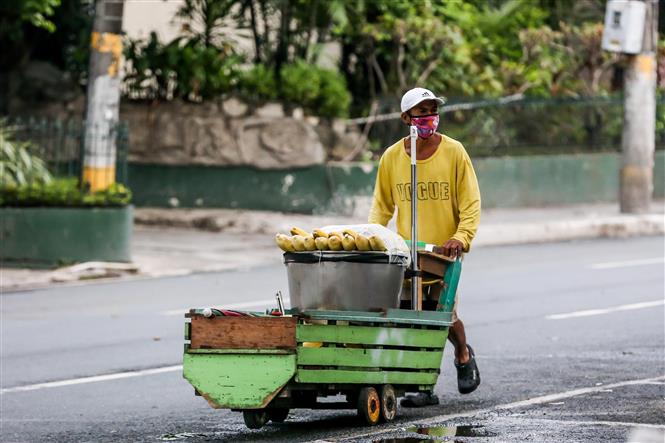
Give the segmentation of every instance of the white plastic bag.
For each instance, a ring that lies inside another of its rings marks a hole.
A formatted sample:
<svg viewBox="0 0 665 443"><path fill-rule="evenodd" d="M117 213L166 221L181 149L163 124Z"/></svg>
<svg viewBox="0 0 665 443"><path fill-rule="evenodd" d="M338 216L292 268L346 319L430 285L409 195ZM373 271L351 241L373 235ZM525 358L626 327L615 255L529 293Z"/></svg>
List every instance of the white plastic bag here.
<svg viewBox="0 0 665 443"><path fill-rule="evenodd" d="M361 235L368 237L375 235L382 239L387 249L386 254L407 257L410 266L410 251L405 241L400 235L381 225L377 224L357 224L353 225L332 225L323 227L320 229L327 233L336 232L342 232L346 229L352 230Z"/></svg>

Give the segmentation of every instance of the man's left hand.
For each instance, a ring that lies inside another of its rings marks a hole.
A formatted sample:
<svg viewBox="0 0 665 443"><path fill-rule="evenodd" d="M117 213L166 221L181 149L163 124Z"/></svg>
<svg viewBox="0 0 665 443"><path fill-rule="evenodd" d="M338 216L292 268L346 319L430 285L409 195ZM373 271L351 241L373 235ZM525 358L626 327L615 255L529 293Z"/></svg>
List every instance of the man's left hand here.
<svg viewBox="0 0 665 443"><path fill-rule="evenodd" d="M433 252L439 254L452 258L461 257L464 247L463 243L456 239L449 239L443 246L435 247L433 248Z"/></svg>

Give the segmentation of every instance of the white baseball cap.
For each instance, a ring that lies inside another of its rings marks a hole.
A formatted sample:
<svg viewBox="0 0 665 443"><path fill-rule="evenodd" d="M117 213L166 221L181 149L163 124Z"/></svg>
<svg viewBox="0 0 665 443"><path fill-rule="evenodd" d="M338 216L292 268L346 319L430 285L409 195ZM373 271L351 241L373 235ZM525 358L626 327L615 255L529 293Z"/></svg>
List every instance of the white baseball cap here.
<svg viewBox="0 0 665 443"><path fill-rule="evenodd" d="M435 100L439 105L443 105L445 103L445 99L441 97L437 97L433 92L427 89L419 87L416 87L406 92L401 99L401 103L400 107L402 112L406 112L413 108L421 102L427 100Z"/></svg>

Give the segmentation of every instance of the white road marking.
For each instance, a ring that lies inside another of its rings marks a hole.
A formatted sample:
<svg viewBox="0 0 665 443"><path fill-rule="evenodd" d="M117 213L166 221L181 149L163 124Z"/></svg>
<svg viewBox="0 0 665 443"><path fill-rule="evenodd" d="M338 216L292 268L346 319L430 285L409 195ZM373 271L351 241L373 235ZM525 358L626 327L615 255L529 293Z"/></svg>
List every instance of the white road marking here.
<svg viewBox="0 0 665 443"><path fill-rule="evenodd" d="M142 370L129 371L109 374L72 379L49 382L0 389L0 394L26 391L30 391L42 389L68 386L106 381L152 375L183 370L181 365L168 366Z"/></svg>
<svg viewBox="0 0 665 443"><path fill-rule="evenodd" d="M644 379L630 380L604 385L601 387L595 387L583 388L537 397L530 399L499 405L491 407L453 414L445 414L432 417L424 420L411 422L412 426L427 426L436 424L455 419L472 417L477 415L490 413L503 410L507 410L559 401L565 399L582 395L598 392L605 389L612 389L627 386L648 384L665 380L665 375L657 377ZM391 433L396 431L403 430L403 426L398 425L371 432L336 438L322 440L327 441L340 441L349 440L367 437L374 437L378 435Z"/></svg>
<svg viewBox="0 0 665 443"><path fill-rule="evenodd" d="M589 267L592 269L612 269L616 268L629 267L649 265L657 264L665 262L665 257L656 257L654 258L642 259L626 261L610 262L600 263L594 264Z"/></svg>
<svg viewBox="0 0 665 443"><path fill-rule="evenodd" d="M632 422L606 421L581 421L567 420L545 419L538 419L530 418L526 417L525 420L529 421L548 422L564 424L568 424L574 426L585 426L604 425L609 426L632 427L637 427L657 429L665 429L665 424L636 423ZM521 416L516 418L522 418Z"/></svg>
<svg viewBox="0 0 665 443"><path fill-rule="evenodd" d="M588 310L576 311L568 313L549 315L544 318L549 320L558 320L572 318L583 317L606 314L610 313L630 310L641 309L665 305L665 299L622 305L609 308L594 309Z"/></svg>
<svg viewBox="0 0 665 443"><path fill-rule="evenodd" d="M218 305L219 308L228 309L243 309L261 307L267 307L272 305L277 307L277 302L275 298L271 299L262 300L240 303ZM183 309L178 309L163 311L159 313L159 315L166 316L170 316L183 315L188 312L189 312L190 308L181 308ZM285 304L290 302L290 298L286 298L282 300Z"/></svg>

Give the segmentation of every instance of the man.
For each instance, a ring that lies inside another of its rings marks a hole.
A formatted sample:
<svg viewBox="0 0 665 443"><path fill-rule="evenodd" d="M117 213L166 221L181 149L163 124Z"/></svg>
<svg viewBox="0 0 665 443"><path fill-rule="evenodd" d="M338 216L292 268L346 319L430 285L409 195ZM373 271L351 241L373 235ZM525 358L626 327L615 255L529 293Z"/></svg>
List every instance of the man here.
<svg viewBox="0 0 665 443"><path fill-rule="evenodd" d="M468 252L479 222L480 214L480 193L475 173L469 157L461 143L435 131L439 124L438 106L445 101L424 88L414 88L405 93L401 101L401 120L407 125L415 125L418 131L416 147L418 190L418 240L435 245L433 252L452 257L461 257L463 252ZM411 143L408 135L388 148L381 158L378 171L369 222L386 226L391 219L397 206L397 231L403 238L410 239L411 229L411 192L410 163ZM472 348L467 346L464 325L457 315L456 305L453 311L453 324L450 329L448 338L455 347L455 362L458 378L458 391L463 394L473 392L480 383L480 377ZM423 287L423 309L435 310L441 288L440 284ZM438 404L437 395L417 394L402 399L402 405L411 407ZM403 306L406 301L403 295Z"/></svg>

